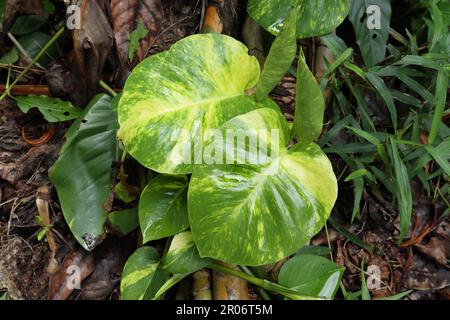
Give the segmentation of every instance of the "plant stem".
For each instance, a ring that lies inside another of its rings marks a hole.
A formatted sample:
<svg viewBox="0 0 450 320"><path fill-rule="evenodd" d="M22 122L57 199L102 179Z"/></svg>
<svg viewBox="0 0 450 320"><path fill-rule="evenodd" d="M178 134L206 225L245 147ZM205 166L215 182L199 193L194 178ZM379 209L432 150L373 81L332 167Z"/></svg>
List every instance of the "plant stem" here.
<svg viewBox="0 0 450 320"><path fill-rule="evenodd" d="M302 295L298 294L295 290L288 288L282 286L267 280L257 278L237 270L230 269L224 266L217 263L213 263L208 267L214 270L226 273L243 279L255 285L270 291L275 292L281 294L290 299L297 300L324 300L316 297Z"/></svg>
<svg viewBox="0 0 450 320"><path fill-rule="evenodd" d="M265 290L264 288L259 287L257 288L259 293L264 300L271 300L270 296L269 295ZM249 275L254 277L254 275L250 269L248 267L244 266L240 266L242 270Z"/></svg>
<svg viewBox="0 0 450 320"><path fill-rule="evenodd" d="M100 79L99 84L107 93L113 97L117 96L117 93L108 85L102 80L101 81Z"/></svg>
<svg viewBox="0 0 450 320"><path fill-rule="evenodd" d="M15 80L0 97L0 101L2 101L5 97L9 95L11 90L20 80L37 62L44 53L54 44L63 33L64 31L64 27L63 27L55 34L53 36L44 46L34 58L28 66L19 74Z"/></svg>

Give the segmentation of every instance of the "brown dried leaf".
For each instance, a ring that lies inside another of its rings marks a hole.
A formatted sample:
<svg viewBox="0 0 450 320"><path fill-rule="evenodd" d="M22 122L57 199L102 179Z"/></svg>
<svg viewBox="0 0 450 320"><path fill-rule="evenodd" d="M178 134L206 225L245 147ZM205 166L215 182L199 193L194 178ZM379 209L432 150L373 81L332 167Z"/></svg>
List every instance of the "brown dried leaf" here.
<svg viewBox="0 0 450 320"><path fill-rule="evenodd" d="M79 279L80 283L95 271L94 255L81 249L77 249L67 254L60 268L50 277L48 300L66 300L74 290L73 281L75 280L73 272L73 266L79 267L79 273L80 277Z"/></svg>
<svg viewBox="0 0 450 320"><path fill-rule="evenodd" d="M144 59L155 40L158 33L160 32L163 13L162 5L160 0L111 0L110 4L111 8L116 46L118 51L120 61L123 67L128 66L128 43L129 45L128 35L135 30L140 20L149 32L145 38L140 42L140 46L137 51L135 56L134 63L138 63Z"/></svg>
<svg viewBox="0 0 450 320"><path fill-rule="evenodd" d="M89 278L83 283L83 287L79 298L83 300L102 300L106 299L118 284L120 281L123 268L126 261L126 255L121 247L115 243L110 242L105 245L100 247L96 251L96 263L95 270Z"/></svg>
<svg viewBox="0 0 450 320"><path fill-rule="evenodd" d="M81 8L81 28L73 31L73 37L74 48L70 59L70 63L72 74L72 85L75 90L72 94L71 99L76 106L84 106L97 93L98 85L107 58L113 46L113 31L106 15L106 9L104 0L91 0L89 1L83 1Z"/></svg>
<svg viewBox="0 0 450 320"><path fill-rule="evenodd" d="M416 244L415 246L419 251L428 256L438 263L447 266L447 261L450 257L450 245L449 241L435 237L430 239L430 240L426 245Z"/></svg>

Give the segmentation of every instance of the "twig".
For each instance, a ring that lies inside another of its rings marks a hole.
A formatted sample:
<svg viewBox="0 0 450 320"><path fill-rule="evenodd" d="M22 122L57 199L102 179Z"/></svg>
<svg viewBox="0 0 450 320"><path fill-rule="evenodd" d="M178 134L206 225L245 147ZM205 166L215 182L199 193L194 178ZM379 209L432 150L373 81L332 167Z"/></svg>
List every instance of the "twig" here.
<svg viewBox="0 0 450 320"><path fill-rule="evenodd" d="M33 60L22 46L15 38L10 32L7 33L8 37L13 43L23 56L27 63L31 64ZM36 66L42 69L45 69L37 62L36 61Z"/></svg>
<svg viewBox="0 0 450 320"><path fill-rule="evenodd" d="M14 96L35 95L49 95L49 90L48 86L42 85L16 85L14 88L10 88L9 93ZM3 93L7 91L7 87L4 85L0 85L0 93Z"/></svg>

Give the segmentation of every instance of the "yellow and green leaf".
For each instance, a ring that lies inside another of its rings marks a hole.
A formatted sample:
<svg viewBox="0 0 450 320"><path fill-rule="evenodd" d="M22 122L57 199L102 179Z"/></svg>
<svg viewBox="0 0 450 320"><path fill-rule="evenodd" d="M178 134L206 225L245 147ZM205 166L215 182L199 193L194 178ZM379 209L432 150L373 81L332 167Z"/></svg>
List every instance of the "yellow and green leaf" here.
<svg viewBox="0 0 450 320"><path fill-rule="evenodd" d="M227 122L221 127L222 131L233 129L252 129L253 134L258 134L262 128L279 130L279 141L270 140L267 149L273 151L278 143L279 151L271 153L270 157L262 157L262 161L257 165L246 164L236 165L220 165L195 167L188 192L189 221L194 239L201 256L214 258L241 265L261 265L278 261L293 253L308 242L324 225L337 198L337 182L330 161L316 144L297 145L289 149L285 147L289 138L288 126L285 119L272 109L264 108L237 117ZM244 149L237 147L237 153L246 154L247 158L255 157L252 150L246 143ZM258 139L266 139L264 134Z"/></svg>
<svg viewBox="0 0 450 320"><path fill-rule="evenodd" d="M275 35L279 33L283 26L284 22L289 14L290 10L294 7L298 9L297 27L297 38L306 38L323 35L332 31L342 23L347 16L352 0L255 0L249 0L248 5L248 11L249 15L268 31Z"/></svg>

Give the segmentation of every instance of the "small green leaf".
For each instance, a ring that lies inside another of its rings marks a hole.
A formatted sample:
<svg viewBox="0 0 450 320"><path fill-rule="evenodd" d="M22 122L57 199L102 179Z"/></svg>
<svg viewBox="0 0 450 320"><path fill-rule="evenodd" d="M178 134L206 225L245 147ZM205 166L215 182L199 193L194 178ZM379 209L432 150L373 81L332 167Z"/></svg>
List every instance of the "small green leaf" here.
<svg viewBox="0 0 450 320"><path fill-rule="evenodd" d="M71 102L67 101L63 101L57 98L52 98L44 95L40 96L30 95L28 96L20 96L14 97L18 105L22 112L27 113L30 109L34 108L38 108L48 122L58 122L71 120L79 117L82 112L83 111L73 106Z"/></svg>
<svg viewBox="0 0 450 320"><path fill-rule="evenodd" d="M117 126L117 114L113 112L110 105L112 99L106 95L98 95L91 102L79 119L73 123L66 136L67 140L63 147L59 158L50 171L50 178L54 185L58 194L64 216L70 229L80 244L87 250L92 250L104 237L104 224L107 218L104 205L110 194L110 178L112 171L112 163L118 159Z"/></svg>
<svg viewBox="0 0 450 320"><path fill-rule="evenodd" d="M163 263L163 268L166 272L173 273L191 273L207 267L213 260L206 258L201 258L199 254L190 231L186 231L175 235Z"/></svg>
<svg viewBox="0 0 450 320"><path fill-rule="evenodd" d="M129 34L128 38L129 42L128 57L130 61L132 61L136 52L139 47L140 43L140 40L144 39L147 35L149 31L146 28L143 22L141 21L140 20L135 30Z"/></svg>
<svg viewBox="0 0 450 320"><path fill-rule="evenodd" d="M187 191L188 181L186 176L182 175L178 176L160 175L150 181L144 190L141 195L139 206L139 219L143 237L144 244L149 241L163 238L174 235L188 228L189 224L187 210Z"/></svg>
<svg viewBox="0 0 450 320"><path fill-rule="evenodd" d="M123 273L121 283L121 300L151 300L167 280L167 276L160 266L160 259L156 250L152 247L141 247L134 252L128 259L123 270Z"/></svg>
<svg viewBox="0 0 450 320"><path fill-rule="evenodd" d="M37 235L37 239L38 241L42 241L43 239L46 235L49 229L47 227L43 227L38 233Z"/></svg>
<svg viewBox="0 0 450 320"><path fill-rule="evenodd" d="M14 46L12 49L5 54L0 58L0 63L3 64L9 65L10 64L15 64L19 59L19 57L17 49Z"/></svg>
<svg viewBox="0 0 450 320"><path fill-rule="evenodd" d="M137 208L132 208L130 209L126 209L118 211L114 211L108 214L108 219L113 227L115 227L123 236L128 234L139 226L138 212Z"/></svg>
<svg viewBox="0 0 450 320"><path fill-rule="evenodd" d="M118 199L128 204L136 200L139 195L139 190L137 187L126 184L123 183L119 181L114 187L114 192Z"/></svg>
<svg viewBox="0 0 450 320"><path fill-rule="evenodd" d="M278 35L273 43L264 66L258 85L257 84L256 96L258 100L265 98L281 80L286 74L291 66L297 51L296 26L297 12L295 8L291 10L291 11L281 31Z"/></svg>
<svg viewBox="0 0 450 320"><path fill-rule="evenodd" d="M329 299L333 299L339 287L341 278L345 269L338 265L323 257L306 254L302 254L294 257L284 264L280 272L278 279L280 285L296 290L301 294Z"/></svg>
<svg viewBox="0 0 450 320"><path fill-rule="evenodd" d="M295 111L294 129L298 141L302 144L307 144L316 140L320 135L323 129L323 125L325 102L322 92L314 76L309 69L305 60L305 58L302 53L298 60L297 79L297 93Z"/></svg>
<svg viewBox="0 0 450 320"><path fill-rule="evenodd" d="M346 177L344 181L347 182L348 182L357 178L362 177L370 173L369 172L369 171L365 169L358 169L360 170L353 171L350 175Z"/></svg>

